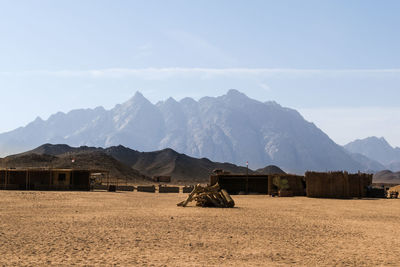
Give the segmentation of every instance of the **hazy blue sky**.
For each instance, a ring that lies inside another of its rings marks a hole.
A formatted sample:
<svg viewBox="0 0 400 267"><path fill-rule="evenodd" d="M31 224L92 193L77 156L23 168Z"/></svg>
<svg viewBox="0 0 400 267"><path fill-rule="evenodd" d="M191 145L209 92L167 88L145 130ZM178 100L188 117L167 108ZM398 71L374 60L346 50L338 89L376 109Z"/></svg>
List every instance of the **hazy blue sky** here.
<svg viewBox="0 0 400 267"><path fill-rule="evenodd" d="M97 0L37 1L0 0L0 132L22 126L39 116L45 119L52 113L102 105L108 109L128 99L138 90L153 102L172 96L177 99L187 96L195 97L221 95L231 88L235 88L258 100L274 100L285 106L298 109L307 120L314 122L336 142L343 144L354 139L374 135L386 137L392 145L400 146L400 1L283 1L221 1L101 1Z"/></svg>

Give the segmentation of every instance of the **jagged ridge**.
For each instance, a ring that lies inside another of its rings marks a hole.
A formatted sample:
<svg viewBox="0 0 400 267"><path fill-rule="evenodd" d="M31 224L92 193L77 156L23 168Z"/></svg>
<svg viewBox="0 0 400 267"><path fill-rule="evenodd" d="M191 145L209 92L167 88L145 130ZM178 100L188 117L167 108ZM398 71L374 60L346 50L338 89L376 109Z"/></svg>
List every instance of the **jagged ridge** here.
<svg viewBox="0 0 400 267"><path fill-rule="evenodd" d="M170 148L190 156L198 158L206 157L213 161L226 162L243 165L247 160L252 168L259 168L269 165L277 165L289 172L302 173L307 170L341 170L356 171L368 168L355 160L312 123L305 121L297 111L282 107L274 102L262 102L251 99L236 90L230 90L227 94L219 97L204 97L198 101L188 98L177 101L172 98L154 105L138 92L130 100L110 110L99 108L92 110L75 110L66 114L58 113L50 117L47 121L37 120L26 126L5 134L0 134L0 151L5 153L25 151L45 143L64 143L74 146L84 145L98 147L105 147L121 145L141 151L152 151Z"/></svg>

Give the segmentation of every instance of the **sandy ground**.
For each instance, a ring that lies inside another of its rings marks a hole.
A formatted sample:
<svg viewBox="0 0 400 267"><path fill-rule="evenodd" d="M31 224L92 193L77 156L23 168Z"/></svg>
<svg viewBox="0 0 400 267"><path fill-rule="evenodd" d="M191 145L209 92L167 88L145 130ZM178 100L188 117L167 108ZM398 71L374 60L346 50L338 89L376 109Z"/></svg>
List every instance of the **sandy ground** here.
<svg viewBox="0 0 400 267"><path fill-rule="evenodd" d="M288 265L315 266L355 266L400 265L400 200L349 200L311 199L303 197L287 198L273 198L266 196L234 196L238 208L230 209L200 208L192 206L185 208L177 207L176 203L184 199L187 194L157 194L130 192L117 193L99 192L24 192L0 191L0 265L31 266L53 265L62 266L80 265L155 266L280 266Z"/></svg>

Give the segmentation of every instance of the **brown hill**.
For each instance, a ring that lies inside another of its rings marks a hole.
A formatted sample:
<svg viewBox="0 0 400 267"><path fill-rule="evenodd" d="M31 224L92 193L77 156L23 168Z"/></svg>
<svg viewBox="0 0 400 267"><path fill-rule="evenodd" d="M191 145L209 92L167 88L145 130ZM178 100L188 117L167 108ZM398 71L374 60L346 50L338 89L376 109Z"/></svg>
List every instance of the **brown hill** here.
<svg viewBox="0 0 400 267"><path fill-rule="evenodd" d="M283 170L278 167L274 165L270 165L263 168L259 169L256 170L257 173L264 174L285 174L285 172Z"/></svg>
<svg viewBox="0 0 400 267"><path fill-rule="evenodd" d="M72 147L68 145L64 144L44 144L32 150L22 153L9 156L12 157L30 154L48 155L57 156L64 154L70 154L86 152L103 152L104 148L88 147L89 146Z"/></svg>
<svg viewBox="0 0 400 267"><path fill-rule="evenodd" d="M65 145L57 145L45 144L33 150L5 158L9 162L13 162L16 167L33 165L38 166L49 164L66 167L71 167L71 157L77 158L74 167L80 164L87 167L108 169L112 170L112 174L116 176L120 175L123 177L140 177L141 175L147 178L155 176L164 175L172 176L172 183L205 183L209 181L209 177L214 169L222 169L234 173L245 173L247 169L233 164L213 162L205 158L199 159L191 157L177 152L171 149L167 149L151 152L141 152L127 148L123 146L116 146L105 149L85 146L76 148ZM248 173L254 173L250 169Z"/></svg>
<svg viewBox="0 0 400 267"><path fill-rule="evenodd" d="M52 163L58 158L56 157L51 155L43 154L21 154L19 155L15 155L9 156L0 160L1 167L4 168L30 167L52 167Z"/></svg>
<svg viewBox="0 0 400 267"><path fill-rule="evenodd" d="M393 172L389 170L383 170L385 171L381 171L374 174L373 179L373 183L383 183L396 184L400 184L400 172Z"/></svg>
<svg viewBox="0 0 400 267"><path fill-rule="evenodd" d="M203 183L208 182L210 175L214 169L222 169L234 173L246 173L246 167L240 167L234 164L226 163L213 162L206 158L198 159L177 152L171 149L167 149L151 152L140 152L121 146L105 148L107 154L112 155L113 157L139 171L149 176L164 175L168 175L172 177L173 182L180 183L192 183L196 182ZM249 169L249 173L253 173L253 171Z"/></svg>
<svg viewBox="0 0 400 267"><path fill-rule="evenodd" d="M44 154L24 153L10 156L0 160L0 166L3 168L17 168L38 167L61 168L92 169L110 170L110 178L114 179L116 178L135 183L150 181L150 177L142 174L138 171L120 162L104 152L98 151L88 151L86 152L65 153L56 156ZM72 163L72 158L76 160Z"/></svg>

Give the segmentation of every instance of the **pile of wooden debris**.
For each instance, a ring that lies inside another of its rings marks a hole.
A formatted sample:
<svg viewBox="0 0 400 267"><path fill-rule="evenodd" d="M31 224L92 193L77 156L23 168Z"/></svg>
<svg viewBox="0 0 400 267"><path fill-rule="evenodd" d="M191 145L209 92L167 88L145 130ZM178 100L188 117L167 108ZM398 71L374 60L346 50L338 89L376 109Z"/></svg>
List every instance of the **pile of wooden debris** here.
<svg viewBox="0 0 400 267"><path fill-rule="evenodd" d="M177 204L179 206L185 207L192 201L196 201L196 206L208 207L230 208L234 207L235 203L226 190L220 188L218 183L212 186L206 186L204 187L200 185L196 185L186 200Z"/></svg>

